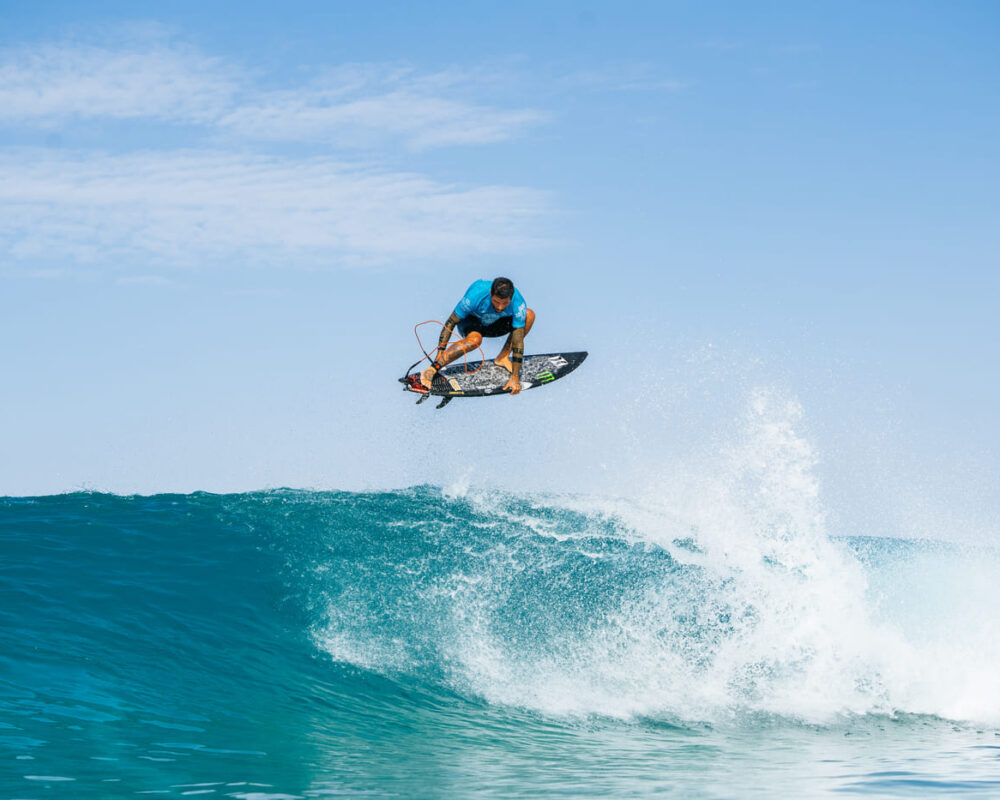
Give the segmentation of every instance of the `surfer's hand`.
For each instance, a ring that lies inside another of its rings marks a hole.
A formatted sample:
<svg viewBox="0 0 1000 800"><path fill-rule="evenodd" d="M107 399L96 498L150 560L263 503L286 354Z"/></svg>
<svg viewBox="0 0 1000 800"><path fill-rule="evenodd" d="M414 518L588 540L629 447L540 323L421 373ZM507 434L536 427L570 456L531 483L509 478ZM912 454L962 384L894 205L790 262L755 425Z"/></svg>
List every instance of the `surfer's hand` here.
<svg viewBox="0 0 1000 800"><path fill-rule="evenodd" d="M511 375L504 388L504 390L509 390L511 395L518 394L521 390L521 384L517 376Z"/></svg>

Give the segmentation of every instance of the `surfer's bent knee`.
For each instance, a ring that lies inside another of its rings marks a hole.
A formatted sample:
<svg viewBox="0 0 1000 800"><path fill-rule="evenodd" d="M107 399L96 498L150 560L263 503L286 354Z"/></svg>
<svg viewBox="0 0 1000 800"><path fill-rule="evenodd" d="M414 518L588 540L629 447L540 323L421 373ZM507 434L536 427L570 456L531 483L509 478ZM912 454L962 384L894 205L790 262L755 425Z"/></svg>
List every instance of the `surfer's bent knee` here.
<svg viewBox="0 0 1000 800"><path fill-rule="evenodd" d="M465 340L474 347L479 347L482 343L483 338L481 333L474 331L468 334Z"/></svg>

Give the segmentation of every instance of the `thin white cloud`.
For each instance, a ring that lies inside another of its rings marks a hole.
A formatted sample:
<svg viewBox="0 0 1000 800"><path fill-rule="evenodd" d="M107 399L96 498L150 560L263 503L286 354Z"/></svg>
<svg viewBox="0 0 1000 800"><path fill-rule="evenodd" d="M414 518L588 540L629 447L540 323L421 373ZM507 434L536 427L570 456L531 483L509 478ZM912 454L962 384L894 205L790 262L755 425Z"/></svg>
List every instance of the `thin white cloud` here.
<svg viewBox="0 0 1000 800"><path fill-rule="evenodd" d="M218 124L247 138L298 141L328 141L339 145L371 146L373 134L380 140L399 137L414 149L456 145L486 144L510 139L523 130L548 118L545 114L531 110L503 111L437 97L422 95L409 90L399 90L371 97L356 98L336 103L327 102L322 94L311 95L304 91L277 92L262 96L256 103L248 103L222 118Z"/></svg>
<svg viewBox="0 0 1000 800"><path fill-rule="evenodd" d="M0 53L0 122L52 126L72 119L89 118L138 118L185 123L209 123L232 104L238 83L235 73L220 60L206 56L192 48L180 45L150 42L142 46L110 48L97 46L48 44L17 48Z"/></svg>
<svg viewBox="0 0 1000 800"><path fill-rule="evenodd" d="M252 72L218 58L212 58L191 47L155 38L116 47L73 44L50 44L0 51L0 124L53 127L78 119L144 119L160 122L197 125L251 139L316 142L369 148L389 138L400 139L413 149L445 146L482 144L507 140L548 119L547 114L531 109L501 109L459 96L475 91L476 70L464 76L457 70L422 75L402 65L358 64L327 71L321 78L278 91L259 88Z"/></svg>
<svg viewBox="0 0 1000 800"><path fill-rule="evenodd" d="M497 82L496 76L481 69L460 70L456 68L430 73L419 73L405 65L381 64L348 64L317 76L307 84L292 89L257 93L219 120L219 125L244 137L271 140L323 142L368 148L389 138L401 139L412 149L457 145L485 144L512 139L530 127L549 121L551 115L535 109L504 109L469 100L467 95L480 93Z"/></svg>
<svg viewBox="0 0 1000 800"><path fill-rule="evenodd" d="M7 151L0 153L0 249L12 260L30 267L65 259L78 264L192 266L245 263L273 266L332 266L468 256L478 253L510 252L539 244L529 234L532 222L548 209L545 194L527 188L492 186L466 188L443 184L418 175L351 166L327 158L295 159L211 152L121 154L59 154L44 150Z"/></svg>
<svg viewBox="0 0 1000 800"><path fill-rule="evenodd" d="M503 93L501 75L484 67L423 72L401 64L352 64L308 74L292 86L271 75L266 87L255 70L227 59L212 57L156 28L117 32L95 43L61 42L0 49L0 130L45 129L56 146L42 151L0 147L0 269L14 264L29 273L52 277L128 266L126 283L163 287L166 267L244 263L303 267L379 263L516 251L539 241L532 234L535 222L548 211L546 194L523 187L445 185L425 176L377 167L378 155L390 148L396 162L400 145L410 150L505 141L548 119L544 112L495 102ZM186 141L200 142L201 149L111 153L60 150L59 137L83 120L90 121L89 136L103 136L107 147L120 150L132 137L121 135L130 121L156 125L156 140L171 143L175 126L185 126ZM363 149L371 163L362 167L334 157L306 157L294 149L280 157L244 151L267 142L320 144L332 155Z"/></svg>

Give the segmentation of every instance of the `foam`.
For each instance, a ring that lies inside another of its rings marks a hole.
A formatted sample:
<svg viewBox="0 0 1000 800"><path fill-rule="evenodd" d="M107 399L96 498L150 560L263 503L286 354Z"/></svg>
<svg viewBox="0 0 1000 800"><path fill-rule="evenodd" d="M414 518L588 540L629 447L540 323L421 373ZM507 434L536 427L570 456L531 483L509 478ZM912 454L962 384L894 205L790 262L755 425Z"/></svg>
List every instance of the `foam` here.
<svg viewBox="0 0 1000 800"><path fill-rule="evenodd" d="M996 718L998 690L988 665L996 662L992 646L983 650L984 635L971 632L960 641L945 635L922 641L907 639L899 620L873 609L864 566L843 546L828 537L815 469L817 459L807 439L798 431L804 415L799 403L760 390L750 397L741 437L698 465L688 463L641 499L616 500L573 498L565 504L573 509L614 516L624 521L633 542L650 542L666 548L674 558L705 571L694 602L704 616L702 635L713 629L709 617L723 609L739 618L722 641L691 641L691 632L665 628L683 586L649 587L610 614L588 641L567 640L564 659L521 659L519 671L480 658L482 640L470 642L464 653L471 683L488 698L554 713L596 713L620 716L671 714L684 718L721 719L748 712L764 712L817 723L847 714L907 712L936 714L959 719ZM941 627L941 634L982 606L985 583L950 606L958 618ZM988 641L998 642L995 619L984 622ZM684 551L674 542L691 537L699 552ZM933 586L911 586L925 592ZM481 620L476 630L490 627Z"/></svg>

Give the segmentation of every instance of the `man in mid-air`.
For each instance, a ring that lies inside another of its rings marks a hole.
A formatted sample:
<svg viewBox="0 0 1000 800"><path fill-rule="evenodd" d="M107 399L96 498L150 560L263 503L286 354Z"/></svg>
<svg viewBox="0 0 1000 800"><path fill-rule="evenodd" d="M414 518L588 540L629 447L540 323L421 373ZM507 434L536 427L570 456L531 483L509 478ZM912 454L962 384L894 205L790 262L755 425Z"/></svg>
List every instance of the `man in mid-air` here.
<svg viewBox="0 0 1000 800"><path fill-rule="evenodd" d="M480 346L484 338L508 336L494 363L510 371L511 375L504 388L514 395L522 391L519 378L524 355L524 339L534 323L535 313L527 307L525 301L510 279L499 277L492 281L480 280L473 283L459 302L443 327L433 363L421 373L420 383L429 390L434 376L439 369ZM448 344L456 325L461 338L449 348Z"/></svg>

